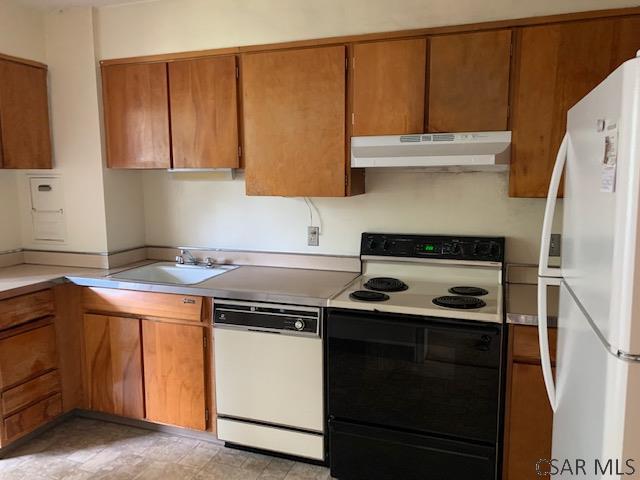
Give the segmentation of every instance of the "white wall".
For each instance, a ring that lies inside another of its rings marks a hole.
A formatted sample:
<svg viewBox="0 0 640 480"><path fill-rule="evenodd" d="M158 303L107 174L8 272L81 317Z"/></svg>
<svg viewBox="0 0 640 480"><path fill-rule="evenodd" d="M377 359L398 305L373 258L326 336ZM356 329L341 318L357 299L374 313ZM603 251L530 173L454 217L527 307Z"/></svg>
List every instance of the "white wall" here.
<svg viewBox="0 0 640 480"><path fill-rule="evenodd" d="M17 173L21 202L22 242L23 248L87 252L105 252L144 245L143 209L140 176L135 172L113 172L105 169L103 163L101 125L101 114L99 109L98 70L94 49L93 10L87 6L48 11L45 17L46 62L49 67L51 117L54 153L54 169L46 174L61 175L64 193L67 239L65 243L40 242L33 240L28 184L29 171Z"/></svg>
<svg viewBox="0 0 640 480"><path fill-rule="evenodd" d="M550 14L638 5L638 0L494 0L488 1L468 0L224 0L157 0L126 5L106 6L98 9L98 34L101 44L100 59L170 52L194 50L344 35L476 22Z"/></svg>
<svg viewBox="0 0 640 480"><path fill-rule="evenodd" d="M322 218L322 233L319 247L306 247L306 227L309 223L309 213L302 199L245 197L243 180L220 179L217 175L170 175L165 172L144 172L143 176L146 235L146 244L171 246L182 245L260 250L352 254L358 253L360 233L364 230L503 235L508 237L508 259L513 262L536 262L539 232L545 202L537 199L508 199L507 176L495 174L367 174L367 194L347 199L314 199ZM621 6L636 5L638 1L582 0L523 2L508 0L481 2L470 0L395 0L318 0L302 2L295 0L161 0L128 5L100 7L95 15L98 58L112 58L273 42L481 21Z"/></svg>
<svg viewBox="0 0 640 480"><path fill-rule="evenodd" d="M43 12L26 6L16 0L0 0L0 53L33 60L41 62L45 62L44 21Z"/></svg>
<svg viewBox="0 0 640 480"><path fill-rule="evenodd" d="M13 0L1 0L0 5L0 53L43 62L45 55L44 28L44 15L40 11L26 7ZM16 180L16 171L0 171L0 252L21 248L20 223L18 209L18 192Z"/></svg>

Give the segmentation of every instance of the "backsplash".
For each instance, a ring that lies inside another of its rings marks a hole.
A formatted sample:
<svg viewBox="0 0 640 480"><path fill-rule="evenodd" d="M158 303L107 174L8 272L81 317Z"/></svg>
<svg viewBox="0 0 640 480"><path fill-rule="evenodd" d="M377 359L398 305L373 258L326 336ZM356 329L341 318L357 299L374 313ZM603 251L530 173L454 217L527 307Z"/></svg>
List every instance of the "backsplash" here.
<svg viewBox="0 0 640 480"><path fill-rule="evenodd" d="M507 262L537 263L539 240L545 200L508 198L508 178L507 174L483 173L367 172L367 194L349 198L313 198L313 224L320 226L320 246L307 247L306 227L311 223L309 210L303 198L245 197L243 181L218 174L197 174L171 175L160 172L143 172L146 244L161 246L193 246L281 252L301 252L346 255L358 255L361 232L366 231L490 235L507 236Z"/></svg>

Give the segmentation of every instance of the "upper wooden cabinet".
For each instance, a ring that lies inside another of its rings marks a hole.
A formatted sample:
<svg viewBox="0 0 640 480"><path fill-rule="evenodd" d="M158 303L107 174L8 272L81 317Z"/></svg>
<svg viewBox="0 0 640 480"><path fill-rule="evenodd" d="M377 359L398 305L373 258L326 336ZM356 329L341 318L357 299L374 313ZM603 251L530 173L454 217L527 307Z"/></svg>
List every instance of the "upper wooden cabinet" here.
<svg viewBox="0 0 640 480"><path fill-rule="evenodd" d="M21 63L0 58L0 166L9 169L39 169L52 168L52 158L50 134L46 68Z"/></svg>
<svg viewBox="0 0 640 480"><path fill-rule="evenodd" d="M167 75L167 63L136 64L113 65L102 68L102 82L108 166L112 168L171 168Z"/></svg>
<svg viewBox="0 0 640 480"><path fill-rule="evenodd" d="M352 80L352 136L422 133L424 130L424 114L427 40L423 38L415 39L354 44L351 66Z"/></svg>
<svg viewBox="0 0 640 480"><path fill-rule="evenodd" d="M455 132L496 131L508 129L510 63L511 53L511 30L503 30L434 36L430 40L428 99L428 132Z"/></svg>
<svg viewBox="0 0 640 480"><path fill-rule="evenodd" d="M108 162L108 166L114 168L206 168L239 167L236 60L234 56L225 56L163 63L136 63L102 66L104 112Z"/></svg>
<svg viewBox="0 0 640 480"><path fill-rule="evenodd" d="M511 126L513 131L512 160L510 174L510 195L517 197L546 197L555 157L565 131L567 111L625 60L632 58L640 47L640 19L636 17L575 22L522 28L516 32Z"/></svg>
<svg viewBox="0 0 640 480"><path fill-rule="evenodd" d="M345 124L346 88L346 47L342 46L323 47L245 54L241 58L242 96L244 135L244 157L247 195L298 196L345 196L347 192L347 169Z"/></svg>
<svg viewBox="0 0 640 480"><path fill-rule="evenodd" d="M236 73L236 56L225 56L173 62L169 64L169 82L173 168L213 168L228 167L235 168L239 166Z"/></svg>

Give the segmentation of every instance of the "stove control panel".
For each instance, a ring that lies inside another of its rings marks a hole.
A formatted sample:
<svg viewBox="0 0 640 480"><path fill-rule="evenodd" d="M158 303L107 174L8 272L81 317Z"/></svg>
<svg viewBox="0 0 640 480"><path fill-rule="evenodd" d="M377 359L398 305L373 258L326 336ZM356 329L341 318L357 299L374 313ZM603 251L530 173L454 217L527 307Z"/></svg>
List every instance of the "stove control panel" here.
<svg viewBox="0 0 640 480"><path fill-rule="evenodd" d="M368 233L362 233L361 255L374 256L386 256L454 260L504 262L504 237L483 237L432 235L415 235Z"/></svg>

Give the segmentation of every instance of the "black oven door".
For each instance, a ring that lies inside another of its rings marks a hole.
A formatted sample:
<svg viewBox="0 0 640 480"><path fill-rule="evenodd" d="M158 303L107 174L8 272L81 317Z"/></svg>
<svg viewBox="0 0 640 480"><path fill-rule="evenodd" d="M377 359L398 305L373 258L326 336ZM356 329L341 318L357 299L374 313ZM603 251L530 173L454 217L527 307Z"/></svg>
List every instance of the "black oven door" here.
<svg viewBox="0 0 640 480"><path fill-rule="evenodd" d="M341 310L330 310L327 322L327 350L328 412L330 421L342 421L476 442L497 444L500 402L502 326L488 323Z"/></svg>

